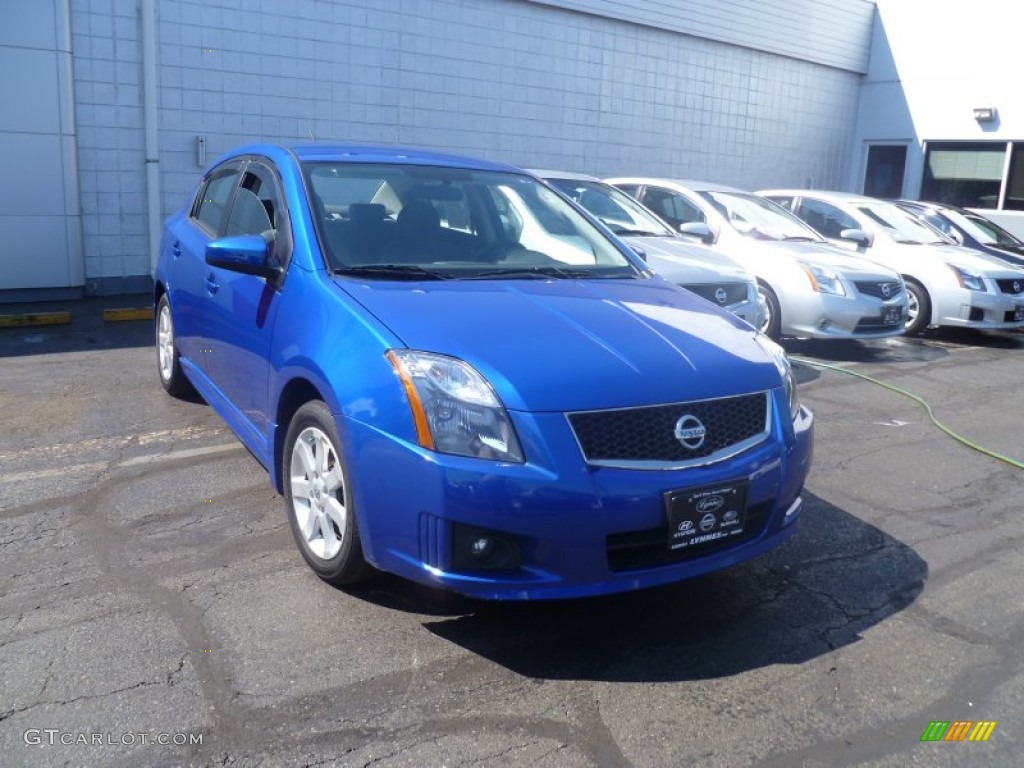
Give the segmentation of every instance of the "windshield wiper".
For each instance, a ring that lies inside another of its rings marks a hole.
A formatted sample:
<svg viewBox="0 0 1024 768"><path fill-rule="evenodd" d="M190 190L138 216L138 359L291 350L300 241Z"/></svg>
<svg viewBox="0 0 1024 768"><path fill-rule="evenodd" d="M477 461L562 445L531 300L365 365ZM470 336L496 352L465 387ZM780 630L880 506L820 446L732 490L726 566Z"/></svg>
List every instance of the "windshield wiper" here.
<svg viewBox="0 0 1024 768"><path fill-rule="evenodd" d="M661 233L647 230L623 228L612 228L613 233L617 236L659 237L672 237L672 235L665 233Z"/></svg>
<svg viewBox="0 0 1024 768"><path fill-rule="evenodd" d="M809 236L804 236L786 236L782 239L788 242L820 242L819 240L813 237Z"/></svg>
<svg viewBox="0 0 1024 768"><path fill-rule="evenodd" d="M491 269L459 278L468 280L501 278L506 279L545 279L553 277L565 279L588 278L604 278L613 277L617 278L630 277L635 275L618 274L612 275L601 273L589 268L578 268L543 265L525 266Z"/></svg>
<svg viewBox="0 0 1024 768"><path fill-rule="evenodd" d="M427 269L418 265L408 264L363 264L337 269L335 273L350 276L389 278L404 280L439 280L450 279L450 275Z"/></svg>

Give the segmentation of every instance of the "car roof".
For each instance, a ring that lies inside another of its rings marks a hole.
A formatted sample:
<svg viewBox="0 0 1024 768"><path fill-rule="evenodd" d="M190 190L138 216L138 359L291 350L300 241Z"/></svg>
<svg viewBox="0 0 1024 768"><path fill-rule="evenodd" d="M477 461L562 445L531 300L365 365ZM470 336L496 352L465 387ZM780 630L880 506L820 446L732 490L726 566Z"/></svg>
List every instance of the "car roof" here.
<svg viewBox="0 0 1024 768"><path fill-rule="evenodd" d="M681 178L633 176L615 176L608 178L613 179L615 183L653 184L666 183L674 184L695 191L749 193L749 191L739 188L707 181Z"/></svg>
<svg viewBox="0 0 1024 768"><path fill-rule="evenodd" d="M526 171L541 178L548 179L559 179L580 181L599 182L603 183L601 179L592 175L575 172L564 171L545 169L536 169L530 168Z"/></svg>
<svg viewBox="0 0 1024 768"><path fill-rule="evenodd" d="M218 161L232 157L250 154L274 155L283 151L290 153L300 161L331 161L373 163L387 163L444 166L480 170L509 171L521 173L521 169L509 165L458 155L411 147L367 144L314 142L289 144L251 144L239 147L222 156Z"/></svg>

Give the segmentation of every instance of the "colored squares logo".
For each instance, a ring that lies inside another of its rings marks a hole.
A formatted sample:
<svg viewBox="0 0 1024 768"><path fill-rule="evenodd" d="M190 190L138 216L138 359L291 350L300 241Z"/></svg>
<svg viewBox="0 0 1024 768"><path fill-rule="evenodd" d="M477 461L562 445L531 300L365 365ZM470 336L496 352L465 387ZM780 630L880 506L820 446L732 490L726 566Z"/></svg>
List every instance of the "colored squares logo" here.
<svg viewBox="0 0 1024 768"><path fill-rule="evenodd" d="M997 725L997 721L931 721L922 734L920 741L925 742L950 741L987 741Z"/></svg>

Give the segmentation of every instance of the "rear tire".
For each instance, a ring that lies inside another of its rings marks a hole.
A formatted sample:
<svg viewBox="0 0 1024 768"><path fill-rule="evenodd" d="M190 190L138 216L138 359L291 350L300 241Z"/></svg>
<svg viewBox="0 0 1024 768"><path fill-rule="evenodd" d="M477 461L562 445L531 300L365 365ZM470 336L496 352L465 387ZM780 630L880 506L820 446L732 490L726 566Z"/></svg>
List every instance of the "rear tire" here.
<svg viewBox="0 0 1024 768"><path fill-rule="evenodd" d="M905 284L908 294L908 315L905 327L904 335L911 336L916 335L924 331L930 323L931 315L931 304L930 297L926 289L920 283L904 277Z"/></svg>
<svg viewBox="0 0 1024 768"><path fill-rule="evenodd" d="M766 309L764 318L759 330L773 340L778 341L781 336L781 312L778 300L771 288L764 284L758 282L758 291L760 295L764 300Z"/></svg>
<svg viewBox="0 0 1024 768"><path fill-rule="evenodd" d="M349 478L345 462L339 448L341 444L333 417L324 402L315 399L301 406L292 419L287 432L282 459L282 476L286 510L293 535L306 562L322 580L334 586L343 586L367 579L377 573L364 559Z"/></svg>
<svg viewBox="0 0 1024 768"><path fill-rule="evenodd" d="M166 294L159 299L156 309L154 328L159 377L163 387L168 394L180 398L194 395L195 391L181 367L173 320L168 300Z"/></svg>

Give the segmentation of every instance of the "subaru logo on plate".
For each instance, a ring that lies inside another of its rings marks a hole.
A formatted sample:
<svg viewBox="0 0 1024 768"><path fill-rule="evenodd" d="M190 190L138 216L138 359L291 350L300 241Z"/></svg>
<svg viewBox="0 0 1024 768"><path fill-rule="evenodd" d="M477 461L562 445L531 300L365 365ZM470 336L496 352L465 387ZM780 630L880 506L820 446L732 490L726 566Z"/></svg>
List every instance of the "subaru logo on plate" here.
<svg viewBox="0 0 1024 768"><path fill-rule="evenodd" d="M880 289L881 293L884 298L889 298L891 293L891 287L889 283L880 283Z"/></svg>
<svg viewBox="0 0 1024 768"><path fill-rule="evenodd" d="M697 450L703 445L705 438L706 430L701 421L692 415L686 414L679 419L676 423L674 431L674 435L679 442L686 448L693 450Z"/></svg>
<svg viewBox="0 0 1024 768"><path fill-rule="evenodd" d="M727 292L722 288L720 287L716 289L715 294L716 301L720 304L725 304L727 297Z"/></svg>

